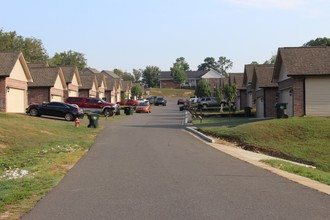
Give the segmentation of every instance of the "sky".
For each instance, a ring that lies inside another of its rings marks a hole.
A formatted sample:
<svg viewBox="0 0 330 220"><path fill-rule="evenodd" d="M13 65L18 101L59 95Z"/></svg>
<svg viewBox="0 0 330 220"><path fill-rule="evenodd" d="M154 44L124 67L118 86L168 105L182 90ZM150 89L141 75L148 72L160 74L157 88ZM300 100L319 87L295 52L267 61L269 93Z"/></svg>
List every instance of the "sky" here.
<svg viewBox="0 0 330 220"><path fill-rule="evenodd" d="M87 61L88 66L100 71L118 69L131 73L133 69L144 69L148 66L157 66L163 71L169 71L176 59L183 56L192 70L196 70L206 57L213 57L217 60L221 55L233 61L233 68L228 72L244 72L244 65L255 61L261 64L276 54L279 47L290 47L301 46L308 41L321 37L330 37L330 0L324 0L28 0L0 0L2 10L0 14L0 29L6 32L13 31L24 37L33 37L41 40L50 58L56 53L72 50L83 54Z"/></svg>

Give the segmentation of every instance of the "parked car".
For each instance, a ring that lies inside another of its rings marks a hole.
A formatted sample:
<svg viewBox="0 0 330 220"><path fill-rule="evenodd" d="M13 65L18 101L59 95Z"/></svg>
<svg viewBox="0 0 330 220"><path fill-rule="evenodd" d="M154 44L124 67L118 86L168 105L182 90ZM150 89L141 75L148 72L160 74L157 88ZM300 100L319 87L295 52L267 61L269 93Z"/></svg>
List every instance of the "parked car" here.
<svg viewBox="0 0 330 220"><path fill-rule="evenodd" d="M123 100L119 102L116 103L119 104L121 106L134 106L134 107L138 105L139 102L135 100L129 99L127 100Z"/></svg>
<svg viewBox="0 0 330 220"><path fill-rule="evenodd" d="M177 100L177 105L184 104L190 103L189 102L189 100L185 99L181 99L183 98Z"/></svg>
<svg viewBox="0 0 330 220"><path fill-rule="evenodd" d="M149 103L150 102L143 102L139 103L136 107L136 113L151 113L151 107Z"/></svg>
<svg viewBox="0 0 330 220"><path fill-rule="evenodd" d="M85 113L91 112L94 113L100 113L105 115L103 116L112 116L113 114L117 114L117 112L121 110L120 109L118 105L113 103L107 102L99 98L91 97L68 97L65 102L71 104L75 104L77 105L84 110Z"/></svg>
<svg viewBox="0 0 330 220"><path fill-rule="evenodd" d="M136 100L138 103L149 102L147 99L139 98Z"/></svg>
<svg viewBox="0 0 330 220"><path fill-rule="evenodd" d="M155 101L155 106L161 105L166 106L167 102L167 100L163 97L157 97Z"/></svg>
<svg viewBox="0 0 330 220"><path fill-rule="evenodd" d="M222 100L221 103L218 103L217 99L214 97L204 97L199 99L197 105L198 103L198 108L216 107L220 107L219 106L224 104L227 102L224 100Z"/></svg>
<svg viewBox="0 0 330 220"><path fill-rule="evenodd" d="M29 105L27 109L26 108L26 113L32 116L49 116L63 118L67 121L73 121L77 118L82 118L84 117L84 113L83 109L82 109L76 105L73 105L61 102L48 102L50 103L34 104Z"/></svg>
<svg viewBox="0 0 330 220"><path fill-rule="evenodd" d="M155 104L155 100L157 99L157 96L150 96L152 97L148 97L147 100L148 100L150 104Z"/></svg>

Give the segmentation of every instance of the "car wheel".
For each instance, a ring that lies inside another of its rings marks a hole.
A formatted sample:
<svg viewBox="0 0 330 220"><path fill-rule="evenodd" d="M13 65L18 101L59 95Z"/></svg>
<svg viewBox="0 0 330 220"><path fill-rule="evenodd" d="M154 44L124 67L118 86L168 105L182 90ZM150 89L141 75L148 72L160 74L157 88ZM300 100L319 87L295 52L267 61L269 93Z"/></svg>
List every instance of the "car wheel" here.
<svg viewBox="0 0 330 220"><path fill-rule="evenodd" d="M64 117L66 121L73 121L74 119L74 118L73 114L69 113L66 113Z"/></svg>
<svg viewBox="0 0 330 220"><path fill-rule="evenodd" d="M103 113L105 117L109 117L113 116L114 113L113 110L109 109L105 109Z"/></svg>
<svg viewBox="0 0 330 220"><path fill-rule="evenodd" d="M33 108L29 110L31 111L28 113L32 116L38 116L38 114L39 114L37 109Z"/></svg>

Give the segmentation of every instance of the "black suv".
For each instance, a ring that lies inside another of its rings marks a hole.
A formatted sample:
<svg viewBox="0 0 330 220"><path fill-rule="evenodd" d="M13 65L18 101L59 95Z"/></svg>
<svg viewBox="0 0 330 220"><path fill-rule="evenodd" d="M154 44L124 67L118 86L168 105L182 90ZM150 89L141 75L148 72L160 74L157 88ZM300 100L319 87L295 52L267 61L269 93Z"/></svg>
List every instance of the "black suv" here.
<svg viewBox="0 0 330 220"><path fill-rule="evenodd" d="M155 106L161 105L166 106L167 102L167 100L163 97L157 97L154 104L155 104Z"/></svg>

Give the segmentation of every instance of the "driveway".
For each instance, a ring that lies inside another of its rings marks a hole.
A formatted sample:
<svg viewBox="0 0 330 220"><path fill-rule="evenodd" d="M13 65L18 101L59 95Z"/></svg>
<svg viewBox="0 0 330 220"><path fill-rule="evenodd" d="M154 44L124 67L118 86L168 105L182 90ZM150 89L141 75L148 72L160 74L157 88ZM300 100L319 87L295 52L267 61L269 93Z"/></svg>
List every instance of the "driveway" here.
<svg viewBox="0 0 330 220"><path fill-rule="evenodd" d="M182 125L184 113L179 111L175 99L169 99L168 106L155 106L151 114L134 114L126 117L122 122L107 122L104 129L98 137L88 154L77 163L57 186L29 213L22 219L156 219L254 219L328 219L330 215L330 196L298 184L265 170L252 165L221 152L189 134Z"/></svg>

